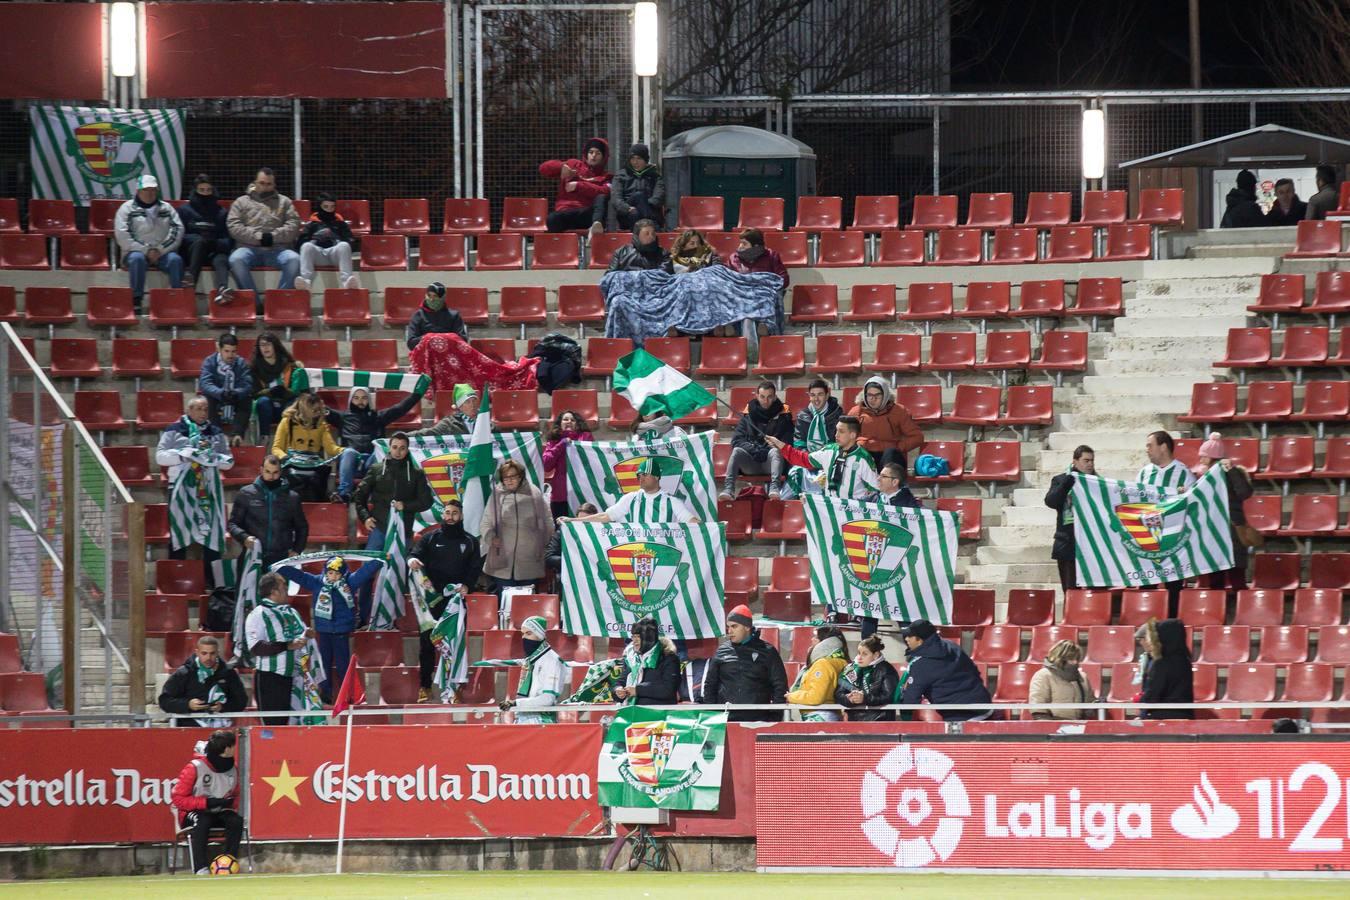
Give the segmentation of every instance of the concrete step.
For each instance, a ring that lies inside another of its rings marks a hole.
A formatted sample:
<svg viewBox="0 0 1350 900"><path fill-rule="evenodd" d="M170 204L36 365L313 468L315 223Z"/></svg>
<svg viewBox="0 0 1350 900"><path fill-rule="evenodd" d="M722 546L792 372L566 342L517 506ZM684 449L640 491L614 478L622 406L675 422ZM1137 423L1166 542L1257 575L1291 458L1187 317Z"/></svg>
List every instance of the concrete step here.
<svg viewBox="0 0 1350 900"><path fill-rule="evenodd" d="M1174 295L1146 296L1134 299L1126 308L1126 318L1145 318L1160 317L1184 319L1193 319L1214 316L1248 316L1247 309L1259 296L1258 292L1251 294L1206 294L1199 296L1181 297Z"/></svg>
<svg viewBox="0 0 1350 900"><path fill-rule="evenodd" d="M1163 337L1114 335L1110 350L1099 358L1106 360L1124 359L1141 357L1154 359L1163 354L1173 359L1188 361L1198 368L1208 367L1214 360L1222 357L1227 339L1227 333L1202 335L1187 331L1178 331L1172 335Z"/></svg>
<svg viewBox="0 0 1350 900"><path fill-rule="evenodd" d="M988 564L971 565L965 582L986 582L994 584L1009 584L1019 587L1034 583L1058 583L1058 570L1053 561L1048 561L1048 551L1044 563Z"/></svg>
<svg viewBox="0 0 1350 900"><path fill-rule="evenodd" d="M1174 412L1188 410L1193 381L1173 375L1147 374L1143 375L1114 375L1106 376L1094 375L1084 376L1082 383L1084 394L1102 396L1126 395L1135 396L1150 396L1154 398L1155 412Z"/></svg>
<svg viewBox="0 0 1350 900"><path fill-rule="evenodd" d="M1046 535L1043 543L1034 545L1006 546L981 546L976 556L976 560L980 567L999 565L1015 566L1042 563L1050 558L1052 535Z"/></svg>
<svg viewBox="0 0 1350 900"><path fill-rule="evenodd" d="M1008 548L1016 547L1037 546L1048 542L1047 530L1043 523L1029 523L1018 525L1003 525L986 528L984 543L981 548L993 547ZM1044 507L1045 511L1051 514L1051 529L1053 529L1053 510Z"/></svg>
<svg viewBox="0 0 1350 900"><path fill-rule="evenodd" d="M1106 359L1088 361L1087 375L1115 377L1165 373L1178 380L1184 380L1189 384L1199 381L1212 381L1215 370L1208 366L1197 367L1192 360L1181 355L1185 341L1169 342L1172 346L1169 350L1154 356L1113 356ZM1222 348L1214 358L1221 358ZM1204 355L1203 350L1197 350L1199 354Z"/></svg>
<svg viewBox="0 0 1350 900"><path fill-rule="evenodd" d="M1179 336L1226 336L1229 329L1247 327L1248 318L1244 315L1219 315L1191 318L1174 316L1135 317L1131 316L1115 320L1115 333L1116 337L1152 337L1165 338Z"/></svg>
<svg viewBox="0 0 1350 900"><path fill-rule="evenodd" d="M1053 529L1056 519L1055 510L1045 506L1009 507L1004 513L1004 521L1007 527L1043 529L1049 528ZM1027 492L1036 495L1039 502L1043 504L1044 494L1042 490L1028 488Z"/></svg>
<svg viewBox="0 0 1350 900"><path fill-rule="evenodd" d="M1174 298L1228 297L1239 296L1258 296L1260 288L1260 275L1275 271L1272 260L1266 259L1263 265L1257 264L1255 272L1236 274L1216 274L1208 276L1183 275L1173 278L1147 278L1134 283L1134 300L1169 297Z"/></svg>

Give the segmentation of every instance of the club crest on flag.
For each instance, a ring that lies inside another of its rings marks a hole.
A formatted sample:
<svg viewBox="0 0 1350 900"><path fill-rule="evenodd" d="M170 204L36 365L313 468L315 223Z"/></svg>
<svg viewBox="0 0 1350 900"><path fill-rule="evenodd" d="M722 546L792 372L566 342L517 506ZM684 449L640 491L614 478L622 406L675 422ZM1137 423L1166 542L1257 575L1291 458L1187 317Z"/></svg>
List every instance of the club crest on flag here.
<svg viewBox="0 0 1350 900"><path fill-rule="evenodd" d="M657 785L670 759L673 750L678 741L678 734L667 729L667 723L663 720L630 725L624 732L627 761L631 773L637 781L647 785Z"/></svg>
<svg viewBox="0 0 1350 900"><path fill-rule="evenodd" d="M614 477L619 492L624 495L638 490L638 469L649 457L644 455L625 458L614 465ZM650 457L659 461L660 465L662 489L673 493L678 490L684 475L684 461L674 456L661 455Z"/></svg>
<svg viewBox="0 0 1350 900"><path fill-rule="evenodd" d="M153 143L148 141L144 130L132 124L113 122L95 122L82 125L74 130L74 137L67 149L75 159L77 166L84 175L103 184L116 184L138 177L145 168L144 158L152 151Z"/></svg>
<svg viewBox="0 0 1350 900"><path fill-rule="evenodd" d="M869 592L889 590L906 577L907 570L904 564L907 557L917 554L913 534L898 524L871 519L859 519L846 522L841 526L836 552L845 557L848 563L843 572L846 579L858 589Z"/></svg>
<svg viewBox="0 0 1350 900"><path fill-rule="evenodd" d="M613 600L636 613L645 614L654 612L667 606L674 600L678 587L677 577L689 568L683 560L683 553L679 548L652 542L631 542L610 547L605 556L610 571L607 576L609 594Z"/></svg>
<svg viewBox="0 0 1350 900"><path fill-rule="evenodd" d="M460 500L460 489L467 460L465 454L454 452L426 459L420 463L427 478L428 483L438 503L442 506L453 500Z"/></svg>
<svg viewBox="0 0 1350 900"><path fill-rule="evenodd" d="M1136 546L1138 554L1150 560L1168 555L1186 538L1185 504L1174 501L1165 504L1149 503L1132 503L1120 504L1114 507L1115 525Z"/></svg>

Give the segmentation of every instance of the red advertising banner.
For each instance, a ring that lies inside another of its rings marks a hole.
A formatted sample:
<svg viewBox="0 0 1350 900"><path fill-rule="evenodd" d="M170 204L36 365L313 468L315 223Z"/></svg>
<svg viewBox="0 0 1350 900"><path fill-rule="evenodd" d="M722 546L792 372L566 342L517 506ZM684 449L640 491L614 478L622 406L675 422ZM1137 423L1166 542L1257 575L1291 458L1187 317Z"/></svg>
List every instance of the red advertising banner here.
<svg viewBox="0 0 1350 900"><path fill-rule="evenodd" d="M1343 741L1222 740L1205 742L1125 741L961 741L801 738L764 735L756 744L757 861L763 867L913 868L1096 868L1214 870L1340 870L1350 866L1350 744Z"/></svg>
<svg viewBox="0 0 1350 900"><path fill-rule="evenodd" d="M208 729L43 729L0 730L0 844L62 844L166 841L172 839L171 792L178 773L191 758L196 742L210 735Z"/></svg>
<svg viewBox="0 0 1350 900"><path fill-rule="evenodd" d="M358 726L353 729L349 774L342 772L345 727L250 729L249 738L251 833L257 839L336 839L342 791L347 795L347 838L453 838L583 836L603 827L603 817L596 800L595 772L603 731L593 724L537 726L458 725Z"/></svg>

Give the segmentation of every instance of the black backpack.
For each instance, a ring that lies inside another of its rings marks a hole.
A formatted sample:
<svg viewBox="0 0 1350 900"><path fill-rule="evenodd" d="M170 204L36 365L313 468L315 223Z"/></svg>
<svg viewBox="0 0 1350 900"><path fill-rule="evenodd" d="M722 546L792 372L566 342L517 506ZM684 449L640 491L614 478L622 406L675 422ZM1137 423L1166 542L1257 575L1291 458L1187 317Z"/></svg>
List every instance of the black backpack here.
<svg viewBox="0 0 1350 900"><path fill-rule="evenodd" d="M212 632L231 632L233 628L236 605L236 595L233 589L225 587L217 587L211 593L207 601L206 612L203 622L204 630Z"/></svg>
<svg viewBox="0 0 1350 900"><path fill-rule="evenodd" d="M551 394L554 390L567 384L580 383L582 354L580 346L573 340L565 335L554 332L546 335L540 339L529 356L540 359L536 372L539 392Z"/></svg>

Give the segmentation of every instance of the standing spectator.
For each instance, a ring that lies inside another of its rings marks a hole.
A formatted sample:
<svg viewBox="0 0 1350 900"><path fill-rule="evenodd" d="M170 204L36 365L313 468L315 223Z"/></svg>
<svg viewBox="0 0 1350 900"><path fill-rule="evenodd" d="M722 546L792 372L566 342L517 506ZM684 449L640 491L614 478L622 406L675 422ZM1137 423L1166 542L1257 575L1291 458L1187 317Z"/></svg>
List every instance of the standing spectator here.
<svg viewBox="0 0 1350 900"><path fill-rule="evenodd" d="M665 264L668 258L666 252L660 245L656 223L648 219L641 219L632 226L633 238L630 243L618 248L612 256L607 272L619 272L653 270L660 268Z"/></svg>
<svg viewBox="0 0 1350 900"><path fill-rule="evenodd" d="M808 652L807 668L802 671L786 698L787 703L806 706L819 706L833 702L840 675L849 663L846 639L841 629L833 625L822 625L815 628L812 644ZM842 720L841 713L828 709L821 709L802 713L803 722L833 722Z"/></svg>
<svg viewBox="0 0 1350 900"><path fill-rule="evenodd" d="M899 684L899 677L894 668L884 657L884 645L882 639L873 634L860 642L853 662L845 667L839 678L835 693L835 701L845 708L848 721L895 721L895 710L874 708L894 703Z"/></svg>
<svg viewBox="0 0 1350 900"><path fill-rule="evenodd" d="M1248 544L1242 537L1250 531L1245 517L1244 504L1254 493L1250 474L1227 457L1222 435L1218 432L1212 432L1201 446L1199 452L1199 467L1203 476L1216 463L1221 464L1228 496L1228 505L1234 565L1230 569L1205 575L1210 588L1237 591L1246 590L1245 574L1248 560Z"/></svg>
<svg viewBox="0 0 1350 900"><path fill-rule="evenodd" d="M405 342L410 351L416 348L422 339L428 334L443 333L455 334L467 341L468 337L467 329L459 312L445 305L446 286L438 281L427 285L423 303L412 315L405 330Z"/></svg>
<svg viewBox="0 0 1350 900"><path fill-rule="evenodd" d="M238 354L238 335L227 333L218 336L217 352L206 357L202 363L197 386L198 392L208 398L210 419L223 430L229 429L233 435L231 443L236 446L242 443L242 437L247 429L253 393L252 376L249 366Z"/></svg>
<svg viewBox="0 0 1350 900"><path fill-rule="evenodd" d="M935 627L927 620L919 619L912 622L901 631L907 648L906 655L909 665L901 703L917 704L926 698L932 705L959 704L989 704L991 699L978 667L959 646L940 637ZM952 710L940 713L945 722L989 719L990 711ZM904 718L913 718L907 711Z"/></svg>
<svg viewBox="0 0 1350 900"><path fill-rule="evenodd" d="M442 506L440 526L424 530L413 543L408 564L411 571L423 571L430 582L433 594L427 598L432 619L438 620L443 616L449 598L444 594L448 587L467 594L474 590L482 570L482 560L477 539L467 533L463 525L462 504L457 500L449 500ZM419 702L424 702L431 697L432 678L437 659L437 652L430 639L430 631L420 631L419 646L419 671L420 679Z"/></svg>
<svg viewBox="0 0 1350 900"><path fill-rule="evenodd" d="M1136 480L1142 483L1185 491L1195 484L1195 476L1188 468L1173 456L1175 444L1171 434L1165 431L1155 431L1148 436L1145 448L1149 461L1139 472ZM1169 598L1169 615L1176 616L1180 594L1185 582L1179 579L1165 583Z"/></svg>
<svg viewBox="0 0 1350 900"><path fill-rule="evenodd" d="M174 724L180 727L215 727L226 720L214 719L215 714L240 712L247 706L248 697L239 675L220 658L220 641L212 635L203 635L197 641L194 655L175 671L165 683L158 699L158 706L164 713L184 717L200 712L198 718L178 718Z"/></svg>
<svg viewBox="0 0 1350 900"><path fill-rule="evenodd" d="M835 441L810 454L775 438L766 438L767 442L781 453L787 464L804 468L803 478L810 476L814 483L812 488L833 496L849 499L868 500L878 488L877 473L871 456L860 444L861 425L858 418L850 416L841 416L836 424Z"/></svg>
<svg viewBox="0 0 1350 900"><path fill-rule="evenodd" d="M670 639L660 634L657 622L648 615L630 626L630 642L622 654L628 671L625 683L614 688L614 696L621 701L643 705L673 705L678 704L681 666L675 645Z"/></svg>
<svg viewBox="0 0 1350 900"><path fill-rule="evenodd" d="M577 521L602 523L619 522L648 523L685 523L696 524L701 521L684 501L663 488L661 482L663 476L676 473L665 471L661 457L650 456L644 459L637 469L638 490L628 492L602 512L574 518L560 517L559 522Z"/></svg>
<svg viewBox="0 0 1350 900"><path fill-rule="evenodd" d="M666 271L672 274L685 274L716 265L723 265L722 260L700 232L693 229L687 229L679 235L672 246L664 267Z"/></svg>
<svg viewBox="0 0 1350 900"><path fill-rule="evenodd" d="M282 480L280 460L270 454L263 461L259 477L239 490L235 497L228 525L229 534L238 542L248 547L261 542L262 565L265 569L291 555L303 552L307 542L308 526L299 496Z"/></svg>
<svg viewBox="0 0 1350 900"><path fill-rule="evenodd" d="M778 276L781 281L776 319L772 333L778 334L784 331L783 299L790 283L790 277L780 255L775 251L766 247L763 233L757 228L748 228L741 232L737 251L726 261L726 265L734 271L744 273L767 272ZM721 336L729 336L735 334L737 326L731 325L720 329ZM770 333L767 327L760 326L760 334ZM713 334L720 334L717 329Z"/></svg>
<svg viewBox="0 0 1350 900"><path fill-rule="evenodd" d="M397 432L389 441L388 455L369 469L351 497L358 518L369 531L366 550L383 550L386 542L391 504L401 515L406 535L410 540L414 532L414 521L419 514L433 507L434 497L425 474L409 454L409 439L405 433ZM374 585L367 585L361 594L361 614L359 622L362 628L369 623Z"/></svg>
<svg viewBox="0 0 1350 900"><path fill-rule="evenodd" d="M1315 177L1315 183L1318 190L1306 203L1306 219L1317 220L1325 219L1326 215L1339 207L1339 201L1338 180L1335 168L1329 165L1320 165L1316 168Z"/></svg>
<svg viewBox="0 0 1350 900"><path fill-rule="evenodd" d="M303 290L310 290L318 265L334 265L338 267L340 289L360 288L359 277L352 272L352 249L355 239L347 222L337 211L336 199L327 193L320 193L317 198L317 207L299 233L300 273L294 285Z"/></svg>
<svg viewBox="0 0 1350 900"><path fill-rule="evenodd" d="M480 405L480 394L468 384L456 384L453 391L454 410L428 427L409 432L409 437L440 436L448 436L470 434Z"/></svg>
<svg viewBox="0 0 1350 900"><path fill-rule="evenodd" d="M781 450L769 443L769 437L783 443L793 439L794 423L790 409L777 396L773 381L764 380L758 385L755 398L748 403L737 424L732 436L732 449L719 498L727 501L735 496L737 479L740 474L769 475L767 492L769 499L778 499L781 494L785 465Z"/></svg>
<svg viewBox="0 0 1350 900"><path fill-rule="evenodd" d="M237 857L245 823L236 810L239 791L239 780L235 760L237 738L233 731L221 729L213 732L207 740L199 742L191 760L179 773L172 789L172 804L176 811L179 828L189 828L189 859L192 870L198 875L209 874L209 834L215 828L224 830L223 853Z"/></svg>
<svg viewBox="0 0 1350 900"><path fill-rule="evenodd" d="M381 560L369 559L354 573L349 572L344 557L334 556L327 561L322 577L293 566L281 566L277 573L312 594L311 610L325 671L324 702L330 702L334 688L342 684L348 668L351 654L350 641L356 625L356 603L354 594L372 582L382 566Z"/></svg>
<svg viewBox="0 0 1350 900"><path fill-rule="evenodd" d="M589 236L592 240L604 231L612 175L606 169L609 153L609 144L603 138L594 137L587 140L583 148L582 159L550 160L541 164L538 171L542 177L558 180L558 189L553 212L547 216L547 227L550 233L590 228Z"/></svg>
<svg viewBox="0 0 1350 900"><path fill-rule="evenodd" d="M484 571L492 580L493 590L500 598L503 588L533 585L544 575L544 552L556 528L543 493L527 480L524 468L516 461L507 459L498 467L491 497L484 510L480 528L480 538L485 559Z"/></svg>
<svg viewBox="0 0 1350 900"><path fill-rule="evenodd" d="M1056 643L1046 654L1043 667L1034 674L1030 683L1028 702L1035 704L1059 703L1080 704L1096 702L1095 693L1080 669L1083 653L1081 647L1073 641L1063 640ZM1054 708L1032 710L1032 719L1043 720L1080 720L1092 717L1089 710L1053 707Z"/></svg>
<svg viewBox="0 0 1350 900"><path fill-rule="evenodd" d="M872 376L866 382L848 415L859 418L861 426L860 444L869 452L878 468L889 462L896 462L906 467L908 452L921 446L924 439L922 431L904 406L895 401L889 382L881 376Z"/></svg>
<svg viewBox="0 0 1350 900"><path fill-rule="evenodd" d="M900 508L922 509L922 505L912 493L905 482L906 478L905 466L897 462L887 462L878 473L878 489L874 501L889 506Z"/></svg>
<svg viewBox="0 0 1350 900"><path fill-rule="evenodd" d="M795 448L811 453L821 449L833 441L837 423L842 414L842 407L832 395L829 383L821 378L816 378L808 385L808 404L796 415L792 444ZM782 495L783 499L792 499L804 492L812 491L816 486L803 476L803 469L793 466L785 480Z"/></svg>
<svg viewBox="0 0 1350 900"><path fill-rule="evenodd" d="M1298 198L1292 178L1280 178L1274 184L1275 200L1265 217L1265 226L1280 226L1295 225L1307 216L1307 204Z"/></svg>
<svg viewBox="0 0 1350 900"><path fill-rule="evenodd" d="M547 642L547 623L543 616L530 616L523 621L520 628L525 653L524 668L516 697L503 700L499 705L503 711L515 709L514 724L551 724L556 722L556 713L538 711L558 704L564 691L569 685L569 670L566 664Z"/></svg>
<svg viewBox="0 0 1350 900"><path fill-rule="evenodd" d="M254 396L253 404L259 428L260 444L270 446L278 423L284 411L295 399L297 394L291 390L292 377L296 369L303 368L303 363L294 359L280 338L273 332L263 332L256 340L250 367Z"/></svg>
<svg viewBox="0 0 1350 900"><path fill-rule="evenodd" d="M234 463L227 438L218 426L209 420L208 398L198 395L187 402L185 415L167 427L161 435L156 448L156 463L166 468L167 493L171 497L177 484L193 467L197 467L199 477L203 476L201 459L209 456L220 460L218 468L224 471L232 468ZM220 552L203 546L202 554L209 586L215 588L212 563L220 559ZM180 560L187 559L187 546L170 549L169 558Z"/></svg>
<svg viewBox="0 0 1350 900"><path fill-rule="evenodd" d="M374 441L383 438L389 425L420 404L421 397L414 393L385 410L377 411L372 393L367 387L355 387L349 392L348 407L346 413L328 412L328 422L338 427L343 448L338 465L339 477L337 489L329 498L330 502L350 504L354 482L365 475L374 450Z"/></svg>
<svg viewBox="0 0 1350 900"><path fill-rule="evenodd" d="M255 701L259 713L286 712L283 716L261 716L263 724L287 724L291 707L292 681L300 671L299 652L314 634L304 624L298 613L287 601L286 579L278 573L268 572L260 578L258 588L258 605L248 614L245 624L245 635L249 651L255 660Z"/></svg>
<svg viewBox="0 0 1350 900"><path fill-rule="evenodd" d="M703 704L781 704L785 702L787 684L785 668L777 650L759 637L749 608L741 603L727 614L727 640L719 645L705 671L700 700ZM728 712L728 721L781 721L782 714L766 710L733 710Z"/></svg>
<svg viewBox="0 0 1350 900"><path fill-rule="evenodd" d="M1071 496L1075 472L1087 475L1095 475L1095 452L1090 446L1080 445L1073 450L1073 460L1069 470L1053 477L1044 501L1047 506L1056 510L1056 528L1053 539L1051 558L1057 563L1062 590L1066 592L1076 588L1076 552L1075 521Z"/></svg>
<svg viewBox="0 0 1350 900"><path fill-rule="evenodd" d="M1257 182L1256 176L1249 170L1244 169L1237 174L1235 187L1228 192L1226 199L1226 209L1220 223L1220 228L1236 228L1259 227L1265 224L1265 217L1258 204L1255 191Z"/></svg>
<svg viewBox="0 0 1350 900"><path fill-rule="evenodd" d="M181 248L187 260L186 282L195 289L201 272L208 262L212 265L214 291L211 297L215 303L223 303L229 300L234 291L228 286L229 273L228 260L233 245L228 231L226 211L220 204L210 177L200 173L194 181L193 191L189 201L177 210L184 230Z"/></svg>
<svg viewBox="0 0 1350 900"><path fill-rule="evenodd" d="M181 288L184 268L182 257L176 252L182 240L183 230L178 214L170 204L160 199L158 179L150 175L143 175L139 180L136 194L119 207L114 220L114 238L124 254L123 262L128 271L136 314L141 312L148 266L152 265L167 274L172 288Z"/></svg>
<svg viewBox="0 0 1350 900"><path fill-rule="evenodd" d="M323 502L329 498L327 488L330 471L330 461L339 455L341 450L335 442L327 421L327 412L322 400L311 390L300 394L282 415L274 436L271 453L282 461L283 468L288 469L288 478L305 499L314 502Z"/></svg>
<svg viewBox="0 0 1350 900"><path fill-rule="evenodd" d="M300 256L291 248L300 234L301 223L291 199L277 192L274 170L264 167L259 169L247 193L232 202L227 217L227 225L231 236L238 246L231 253L229 263L237 288L254 291L259 311L263 308L263 293L256 290L251 269L260 266L281 268L278 288L293 289L300 265Z"/></svg>
<svg viewBox="0 0 1350 900"><path fill-rule="evenodd" d="M557 416L552 424L543 451L543 463L546 479L550 489L550 506L554 518L569 515L571 511L569 502L567 481L568 475L567 448L572 441L591 442L593 437L583 417L570 409Z"/></svg>
<svg viewBox="0 0 1350 900"><path fill-rule="evenodd" d="M664 220L665 192L664 181L660 170L650 163L650 152L647 144L635 143L629 150L626 164L614 178L611 194L611 202L615 211L617 224L622 230L630 230L639 219Z"/></svg>
<svg viewBox="0 0 1350 900"><path fill-rule="evenodd" d="M649 444L657 441L674 440L686 437L687 433L684 429L674 424L674 420L663 412L652 412L635 418L632 425L633 440Z"/></svg>
<svg viewBox="0 0 1350 900"><path fill-rule="evenodd" d="M1192 660L1186 642L1186 625L1175 617L1162 620L1151 619L1146 625L1146 643L1150 659L1143 676L1143 690L1139 700L1143 703L1194 703L1194 690ZM1147 719L1194 719L1194 711L1189 709L1142 710L1141 717Z"/></svg>

